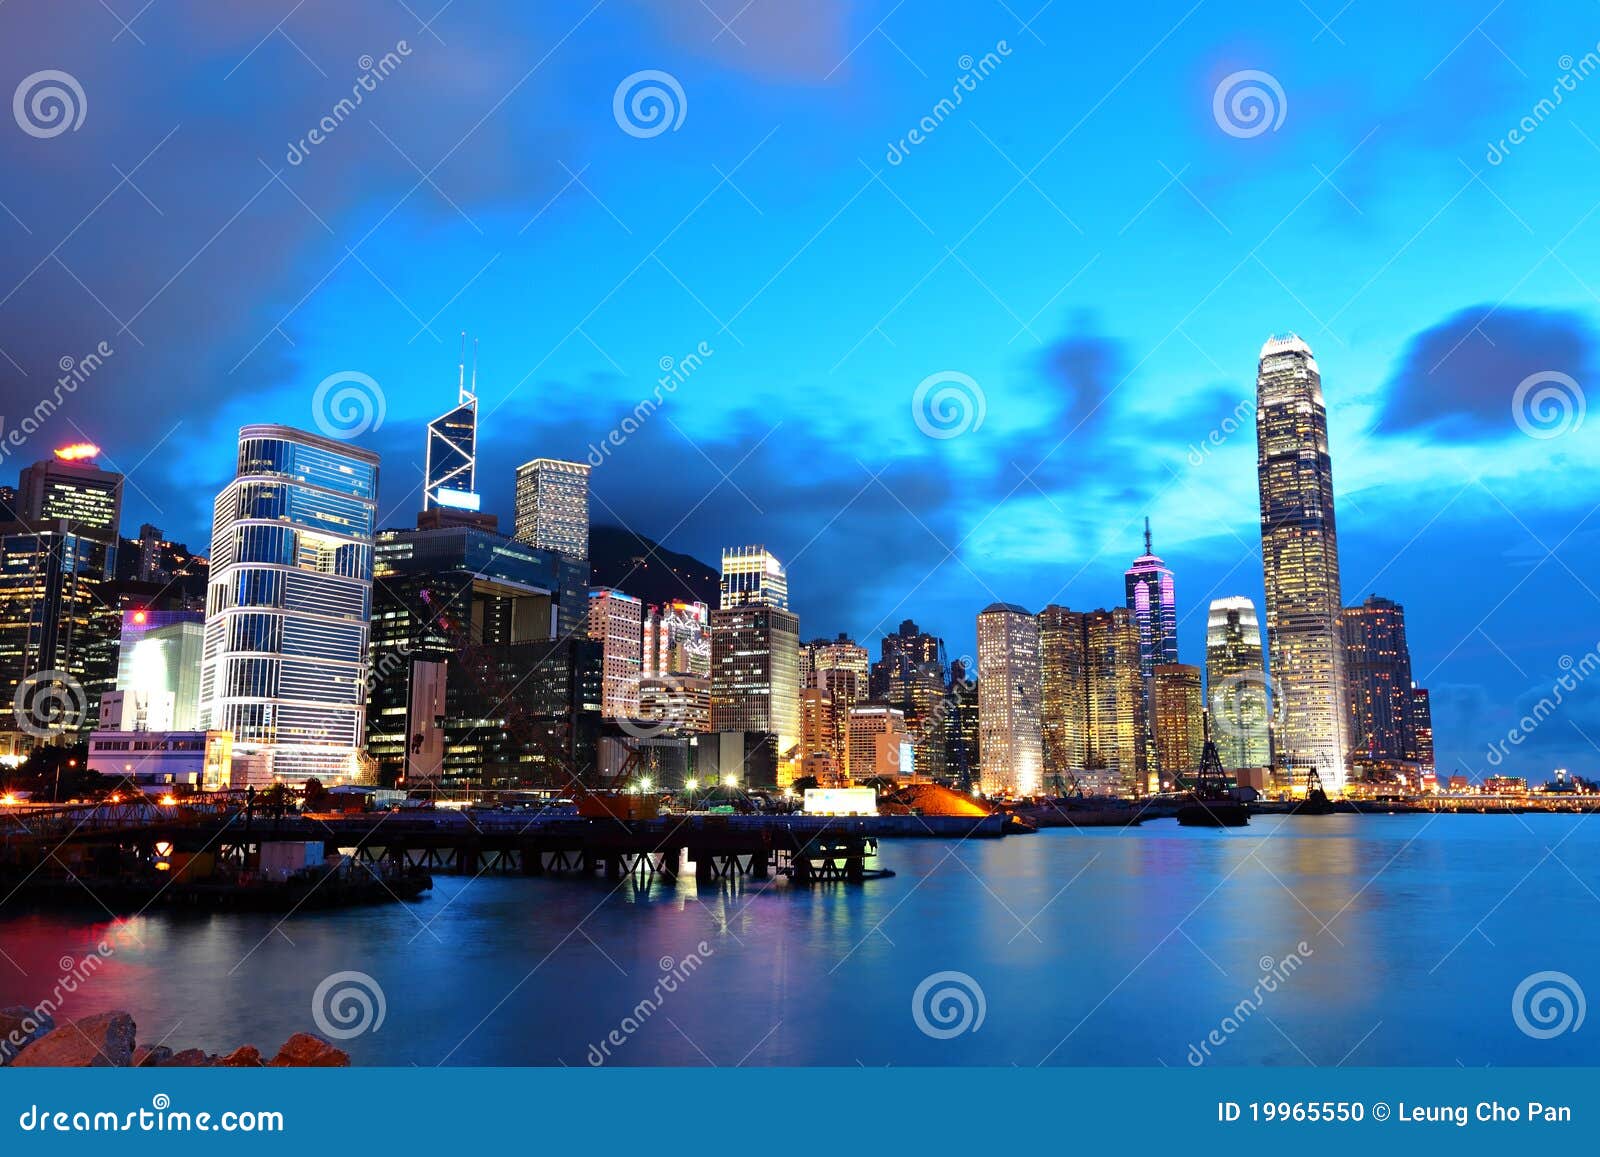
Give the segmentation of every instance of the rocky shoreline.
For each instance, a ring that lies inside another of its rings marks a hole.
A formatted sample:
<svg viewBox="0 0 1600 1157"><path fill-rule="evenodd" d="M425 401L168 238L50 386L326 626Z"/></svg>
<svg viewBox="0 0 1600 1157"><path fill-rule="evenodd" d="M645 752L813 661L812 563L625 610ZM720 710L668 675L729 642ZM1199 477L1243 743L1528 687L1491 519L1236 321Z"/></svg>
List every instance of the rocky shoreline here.
<svg viewBox="0 0 1600 1157"><path fill-rule="evenodd" d="M244 1045L227 1054L209 1054L198 1048L175 1050L164 1045L138 1045L136 1023L129 1013L116 1010L57 1023L50 1017L22 1007L0 1009L0 1067L348 1067L350 1056L323 1039L308 1033L295 1033L269 1058L253 1045Z"/></svg>

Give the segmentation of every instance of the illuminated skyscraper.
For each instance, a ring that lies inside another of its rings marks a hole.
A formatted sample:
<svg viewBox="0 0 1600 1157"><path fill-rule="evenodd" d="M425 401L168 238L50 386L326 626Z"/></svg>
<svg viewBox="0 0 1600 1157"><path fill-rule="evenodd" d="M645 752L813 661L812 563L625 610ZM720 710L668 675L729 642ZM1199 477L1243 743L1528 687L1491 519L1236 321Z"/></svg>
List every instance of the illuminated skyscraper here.
<svg viewBox="0 0 1600 1157"><path fill-rule="evenodd" d="M1270 675L1282 701L1277 707L1276 760L1299 776L1316 768L1329 792L1343 790L1347 745L1343 646L1340 634L1341 597L1333 489L1325 409L1319 370L1309 346L1297 336L1270 339L1262 346L1258 374L1257 423L1260 512L1266 599L1266 622Z"/></svg>
<svg viewBox="0 0 1600 1157"><path fill-rule="evenodd" d="M1173 572L1153 553L1149 520L1145 518L1144 553L1135 560L1125 575L1126 606L1133 612L1138 629L1140 644L1140 671L1144 686L1148 712L1152 703L1154 667L1160 664L1178 663L1177 623Z"/></svg>
<svg viewBox="0 0 1600 1157"><path fill-rule="evenodd" d="M444 508L477 511L479 506L475 485L477 410L476 381L476 342L474 348L474 364L470 384L466 376L465 350L458 372L458 401L455 407L428 424L425 467L424 509Z"/></svg>
<svg viewBox="0 0 1600 1157"><path fill-rule="evenodd" d="M1140 668L1141 642L1133 611L1123 607L1087 612L1084 616L1088 767L1109 770L1120 783L1124 794L1141 795L1148 789L1146 704Z"/></svg>
<svg viewBox="0 0 1600 1157"><path fill-rule="evenodd" d="M235 754L260 762L263 776L300 781L315 775L326 782L354 777L363 740L379 456L343 442L278 425L249 425L240 431L236 476L215 501L200 697L203 727L233 732Z"/></svg>
<svg viewBox="0 0 1600 1157"><path fill-rule="evenodd" d="M1042 758L1039 626L1034 616L1015 604L994 603L979 614L977 622L980 743L980 787L986 795L1031 795L1042 787Z"/></svg>
<svg viewBox="0 0 1600 1157"><path fill-rule="evenodd" d="M1211 717L1211 734L1224 770L1266 767L1270 759L1269 713L1271 708L1265 672L1259 622L1254 604L1247 596L1231 596L1213 600L1208 612L1206 668L1207 707Z"/></svg>
<svg viewBox="0 0 1600 1157"><path fill-rule="evenodd" d="M709 612L704 603L676 601L649 608L645 618L642 674L647 677L677 675L710 676L710 635Z"/></svg>
<svg viewBox="0 0 1600 1157"><path fill-rule="evenodd" d="M760 732L772 737L773 751L782 785L791 781L799 764L799 622L797 616L782 607L752 604L711 612L711 727L714 732Z"/></svg>
<svg viewBox="0 0 1600 1157"><path fill-rule="evenodd" d="M765 605L788 609L787 577L783 565L764 546L743 546L723 549L721 575L721 609L755 605Z"/></svg>
<svg viewBox="0 0 1600 1157"><path fill-rule="evenodd" d="M834 736L830 750L836 762L839 774L847 778L851 770L848 763L848 717L852 707L867 700L870 662L868 651L842 633L835 640L819 639L806 644L804 666L810 668L806 684L825 693L831 702Z"/></svg>
<svg viewBox="0 0 1600 1157"><path fill-rule="evenodd" d="M904 620L897 631L882 638L880 660L872 665L869 675L869 695L873 702L889 704L902 710L915 747L917 774L937 781L946 778L946 709L944 702L947 692L948 673L943 639L920 630L914 621Z"/></svg>
<svg viewBox="0 0 1600 1157"><path fill-rule="evenodd" d="M516 477L514 539L538 548L552 550L574 559L587 560L589 541L589 485L590 467L586 464L539 457L518 467Z"/></svg>
<svg viewBox="0 0 1600 1157"><path fill-rule="evenodd" d="M639 698L644 620L642 602L637 598L609 588L590 590L588 636L602 646L602 675L601 714L607 718L638 718L640 714Z"/></svg>
<svg viewBox="0 0 1600 1157"><path fill-rule="evenodd" d="M1417 764L1423 771L1431 771L1435 769L1434 743L1429 690L1419 687L1413 687L1409 696L1408 731L1408 742L1405 758Z"/></svg>
<svg viewBox="0 0 1600 1157"><path fill-rule="evenodd" d="M1201 672L1200 667L1184 664L1158 664L1154 673L1154 719L1152 727L1161 772L1170 781L1191 776L1199 769L1204 741Z"/></svg>
<svg viewBox="0 0 1600 1157"><path fill-rule="evenodd" d="M1359 606L1344 607L1341 623L1345 652L1346 701L1350 719L1350 749L1353 760L1402 760L1406 757L1411 709L1412 678L1403 606L1374 594Z"/></svg>
<svg viewBox="0 0 1600 1157"><path fill-rule="evenodd" d="M1064 790L1066 775L1088 766L1089 743L1087 701L1086 642L1084 614L1051 604L1039 613L1041 671L1043 763L1047 785L1053 790Z"/></svg>
<svg viewBox="0 0 1600 1157"><path fill-rule="evenodd" d="M16 512L21 520L36 524L65 522L67 532L105 545L104 578L116 576L116 554L120 539L120 520L124 475L97 467L99 447L84 442L56 450L52 458L42 460L20 471Z"/></svg>

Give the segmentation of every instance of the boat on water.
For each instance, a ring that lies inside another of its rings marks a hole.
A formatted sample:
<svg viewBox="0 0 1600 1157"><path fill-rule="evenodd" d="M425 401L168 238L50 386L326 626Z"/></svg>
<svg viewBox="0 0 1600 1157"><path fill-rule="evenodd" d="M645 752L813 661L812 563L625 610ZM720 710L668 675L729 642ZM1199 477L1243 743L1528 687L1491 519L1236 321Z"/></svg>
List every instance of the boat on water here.
<svg viewBox="0 0 1600 1157"><path fill-rule="evenodd" d="M1175 816L1180 826L1223 828L1247 826L1249 822L1249 806L1237 799L1230 793L1215 743L1211 740L1208 729L1204 743L1201 764L1189 802L1179 807Z"/></svg>
<svg viewBox="0 0 1600 1157"><path fill-rule="evenodd" d="M1038 828L1086 828L1135 826L1143 822L1144 816L1140 810L1114 801L1098 801L1081 798L1057 798L1038 800L1014 807L1012 815L1030 822Z"/></svg>

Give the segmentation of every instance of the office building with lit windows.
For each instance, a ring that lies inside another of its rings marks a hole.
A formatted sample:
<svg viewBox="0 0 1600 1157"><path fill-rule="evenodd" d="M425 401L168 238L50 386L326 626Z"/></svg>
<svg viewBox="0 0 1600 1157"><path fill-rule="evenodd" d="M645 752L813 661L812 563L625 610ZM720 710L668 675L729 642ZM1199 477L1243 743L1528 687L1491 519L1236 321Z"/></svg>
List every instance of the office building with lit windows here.
<svg viewBox="0 0 1600 1157"><path fill-rule="evenodd" d="M1145 518L1144 551L1125 573L1126 606L1133 614L1138 628L1140 644L1140 669L1146 700L1147 721L1153 712L1153 670L1157 665L1178 663L1177 623L1174 574L1153 551L1149 519Z"/></svg>
<svg viewBox="0 0 1600 1157"><path fill-rule="evenodd" d="M590 591L588 636L602 647L602 715L607 718L638 718L644 620L643 605L638 598L613 589L599 588Z"/></svg>
<svg viewBox="0 0 1600 1157"><path fill-rule="evenodd" d="M788 589L786 572L779 560L762 546L744 546L723 549L721 568L721 609L755 605L764 605L788 609Z"/></svg>
<svg viewBox="0 0 1600 1157"><path fill-rule="evenodd" d="M1206 664L1206 705L1210 718L1210 732L1224 770L1266 767L1270 761L1270 690L1266 677L1259 620L1254 602L1246 596L1228 596L1212 600L1208 610Z"/></svg>
<svg viewBox="0 0 1600 1157"><path fill-rule="evenodd" d="M792 612L778 606L746 605L711 612L711 729L716 732L760 733L770 737L774 765L779 766L781 783L790 782L799 763L799 620Z"/></svg>
<svg viewBox="0 0 1600 1157"><path fill-rule="evenodd" d="M986 795L1031 795L1042 786L1042 746L1040 694L1039 631L1037 619L1019 605L996 603L985 608L977 618L977 643L980 770L979 786Z"/></svg>
<svg viewBox="0 0 1600 1157"><path fill-rule="evenodd" d="M537 548L552 550L576 559L587 560L589 548L589 491L590 467L586 464L539 457L518 467L516 472L514 538Z"/></svg>
<svg viewBox="0 0 1600 1157"><path fill-rule="evenodd" d="M51 458L39 461L21 471L17 492L16 513L21 520L32 523L65 523L67 532L105 545L104 578L115 577L124 477L119 473L102 469L97 464L100 448L89 443L81 443L57 449Z"/></svg>
<svg viewBox="0 0 1600 1157"><path fill-rule="evenodd" d="M359 756L365 733L367 649L372 589L379 456L342 442L282 425L247 425L240 432L236 475L215 501L200 697L203 728L232 732L234 756L258 763L260 776L287 781L348 781L361 775Z"/></svg>
<svg viewBox="0 0 1600 1157"><path fill-rule="evenodd" d="M1346 765L1348 717L1345 705L1344 648L1340 630L1341 592L1334 496L1325 407L1319 367L1308 344L1295 335L1270 338L1261 349L1257 383L1258 486L1266 600L1266 626L1269 673L1282 702L1276 705L1275 761L1298 778L1316 769L1329 792L1342 791Z"/></svg>
<svg viewBox="0 0 1600 1157"><path fill-rule="evenodd" d="M1157 664L1153 674L1153 719L1152 728L1159 769L1166 786L1188 779L1199 769L1204 741L1202 674L1200 667L1186 664Z"/></svg>

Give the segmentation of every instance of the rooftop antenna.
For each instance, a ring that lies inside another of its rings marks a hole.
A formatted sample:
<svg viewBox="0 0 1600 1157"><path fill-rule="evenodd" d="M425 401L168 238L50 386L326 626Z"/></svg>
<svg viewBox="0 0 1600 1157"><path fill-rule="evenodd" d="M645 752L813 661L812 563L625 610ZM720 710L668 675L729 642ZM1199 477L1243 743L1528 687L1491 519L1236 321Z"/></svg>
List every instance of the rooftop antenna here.
<svg viewBox="0 0 1600 1157"><path fill-rule="evenodd" d="M1148 516L1145 516L1144 523L1144 532L1145 554L1149 555L1153 554L1151 537L1150 520Z"/></svg>
<svg viewBox="0 0 1600 1157"><path fill-rule="evenodd" d="M463 401L466 395L465 378L465 331L463 330L460 335L461 346L460 353L460 360L458 366L458 394Z"/></svg>
<svg viewBox="0 0 1600 1157"><path fill-rule="evenodd" d="M463 401L476 401L476 384L478 360L479 341L475 337L470 391L463 391Z"/></svg>

